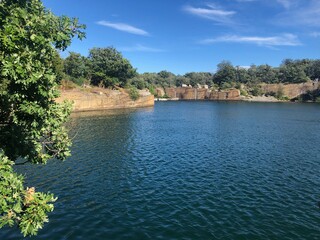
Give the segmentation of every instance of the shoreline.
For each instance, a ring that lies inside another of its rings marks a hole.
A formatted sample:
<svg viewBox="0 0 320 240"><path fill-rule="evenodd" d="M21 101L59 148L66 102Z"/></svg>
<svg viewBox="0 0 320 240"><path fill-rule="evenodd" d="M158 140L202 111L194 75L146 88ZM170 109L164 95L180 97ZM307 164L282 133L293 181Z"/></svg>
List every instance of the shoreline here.
<svg viewBox="0 0 320 240"><path fill-rule="evenodd" d="M214 101L221 102L219 101L228 102L257 102L274 103L289 102L293 102L289 100L279 100L274 97L258 96L254 96L248 97L240 96L240 98L236 99L188 99L170 98L156 98L155 96L154 101L157 102L176 101Z"/></svg>
<svg viewBox="0 0 320 240"><path fill-rule="evenodd" d="M205 98L197 99L169 98L164 98L154 97L149 91L145 90L139 90L139 98L135 100L130 99L130 95L126 89L120 89L114 90L98 88L80 89L61 90L61 96L55 100L58 102L62 102L66 100L73 102L72 113L91 112L97 111L112 110L117 110L134 109L154 107L155 102L180 101L199 101L234 102L242 102L265 103L299 103L298 101L282 100L277 99L272 96L252 96L246 97L241 95L237 98L221 99L215 99ZM314 103L312 102L304 102L307 103Z"/></svg>

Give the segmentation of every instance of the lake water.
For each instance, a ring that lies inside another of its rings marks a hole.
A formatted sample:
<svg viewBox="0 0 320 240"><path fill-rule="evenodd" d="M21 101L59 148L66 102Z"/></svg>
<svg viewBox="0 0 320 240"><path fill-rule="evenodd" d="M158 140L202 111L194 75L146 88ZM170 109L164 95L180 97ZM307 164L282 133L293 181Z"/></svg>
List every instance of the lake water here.
<svg viewBox="0 0 320 240"><path fill-rule="evenodd" d="M36 186L38 191L50 191L59 197L54 212L50 214L50 221L35 239L203 239L320 239L320 209L318 205L320 198L320 105L314 104L223 102L157 102L154 108L74 114L70 123L71 133L74 137L71 157L64 162L52 161L47 166L18 166L18 171L26 174L28 186ZM15 229L1 229L0 239L20 239L21 237Z"/></svg>

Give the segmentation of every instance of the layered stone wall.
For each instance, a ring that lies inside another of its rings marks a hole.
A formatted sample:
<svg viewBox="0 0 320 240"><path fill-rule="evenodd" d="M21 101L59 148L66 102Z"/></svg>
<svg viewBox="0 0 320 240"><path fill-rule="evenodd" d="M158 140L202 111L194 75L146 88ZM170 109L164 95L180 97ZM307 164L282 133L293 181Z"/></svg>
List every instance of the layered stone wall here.
<svg viewBox="0 0 320 240"><path fill-rule="evenodd" d="M166 95L170 98L174 99L187 100L240 100L240 91L237 89L233 89L222 91L216 91L204 88L180 87L173 87L169 88L161 89L163 88L157 88L157 93L159 97ZM312 91L320 88L320 81L309 81L309 82L298 84L261 84L261 88L263 93L273 92L276 93L279 91L282 91L283 95L291 99L296 97L302 94L304 94L308 91Z"/></svg>
<svg viewBox="0 0 320 240"><path fill-rule="evenodd" d="M69 100L73 102L73 112L84 111L102 110L109 109L134 108L143 107L147 107L154 106L154 96L148 92L144 91L140 91L140 97L135 102L130 98L129 94L124 91L114 90L103 90L100 89L96 90L85 91L77 90L70 90L62 91L60 96L57 100L57 102L61 102L64 100Z"/></svg>
<svg viewBox="0 0 320 240"><path fill-rule="evenodd" d="M314 81L309 81L309 82L298 84L263 84L261 85L263 92L267 93L268 92L273 92L282 91L284 95L285 96L289 97L291 99L296 97L302 94L304 94L308 91L312 91L315 90L320 87L320 85L318 81L312 82Z"/></svg>
<svg viewBox="0 0 320 240"><path fill-rule="evenodd" d="M240 98L240 91L236 89L232 89L227 91L213 91L209 89L201 88L200 88L178 87L176 88L165 88L165 92L168 97L171 98L176 98L182 100L239 100Z"/></svg>
<svg viewBox="0 0 320 240"><path fill-rule="evenodd" d="M232 90L224 91L212 91L210 94L209 99L212 100L239 100L240 98L240 91L237 89L230 89Z"/></svg>

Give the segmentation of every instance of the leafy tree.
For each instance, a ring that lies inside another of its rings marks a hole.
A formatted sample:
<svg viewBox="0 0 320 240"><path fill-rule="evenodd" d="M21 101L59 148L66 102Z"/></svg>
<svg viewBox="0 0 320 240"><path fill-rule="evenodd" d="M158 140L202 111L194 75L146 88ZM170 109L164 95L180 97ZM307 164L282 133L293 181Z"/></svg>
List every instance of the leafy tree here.
<svg viewBox="0 0 320 240"><path fill-rule="evenodd" d="M144 81L150 85L156 85L156 84L158 81L159 77L157 73L151 73L145 72L147 73L140 74L139 77Z"/></svg>
<svg viewBox="0 0 320 240"><path fill-rule="evenodd" d="M236 70L233 66L229 61L223 61L217 65L217 71L214 76L214 82L218 84L220 87L224 82L228 82L229 83L236 80Z"/></svg>
<svg viewBox="0 0 320 240"><path fill-rule="evenodd" d="M176 81L175 79L176 84L175 82L176 87L180 87L183 85L181 84L186 84L186 85L190 84L190 79L184 76L179 75L177 76L176 77Z"/></svg>
<svg viewBox="0 0 320 240"><path fill-rule="evenodd" d="M189 79L190 84L194 87L198 85L197 84L203 85L207 84L208 85L212 85L213 75L212 77L211 73L203 72L189 72L191 73L187 73L183 76L186 77L188 79Z"/></svg>
<svg viewBox="0 0 320 240"><path fill-rule="evenodd" d="M267 65L261 65L257 67L256 72L257 81L267 83L275 83L279 82L277 69L273 68L270 66L266 64Z"/></svg>
<svg viewBox="0 0 320 240"><path fill-rule="evenodd" d="M158 76L164 79L166 79L170 78L173 74L167 71L163 70L164 71L160 71L158 74Z"/></svg>
<svg viewBox="0 0 320 240"><path fill-rule="evenodd" d="M158 73L158 77L157 80L159 81L156 83L164 88L165 87L170 87L175 85L175 77L176 77L173 73L163 70Z"/></svg>
<svg viewBox="0 0 320 240"><path fill-rule="evenodd" d="M90 65L89 60L85 57L81 56L81 54L73 52L70 52L68 57L64 60L64 72L70 77L72 81L80 85L83 83L84 79L88 79L90 74Z"/></svg>
<svg viewBox="0 0 320 240"><path fill-rule="evenodd" d="M92 73L91 80L92 84L97 85L102 85L106 87L110 87L116 85L125 86L128 80L132 78L137 74L135 70L127 59L123 58L122 54L112 47L106 48L94 48L90 50L89 59L91 63Z"/></svg>
<svg viewBox="0 0 320 240"><path fill-rule="evenodd" d="M62 160L70 155L69 149L70 143L67 133L63 125L66 121L70 112L70 104L57 104L54 100L58 95L57 63L55 63L57 56L56 49L64 51L71 42L72 37L77 35L80 39L84 37L84 33L80 30L85 27L79 24L77 19L71 19L67 17L58 17L54 15L44 7L40 0L0 0L0 7L0 227L17 225L24 236L33 235L48 221L47 213L52 211L55 199L52 194L36 192L34 188L24 188L23 183L23 177L13 172L12 166L16 163L18 158L24 159L24 163L45 163L51 158L55 157Z"/></svg>
<svg viewBox="0 0 320 240"><path fill-rule="evenodd" d="M300 83L305 82L309 79L308 78L306 74L306 69L307 65L306 64L302 62L296 61L289 59L285 59L281 65L279 71L279 75L281 82L286 83Z"/></svg>
<svg viewBox="0 0 320 240"><path fill-rule="evenodd" d="M310 62L306 69L307 76L311 79L314 80L318 79L319 81L320 77L320 60L314 60Z"/></svg>
<svg viewBox="0 0 320 240"><path fill-rule="evenodd" d="M252 64L248 70L247 73L248 71L248 78L249 76L247 83L252 84L258 83L257 82L257 66L253 64Z"/></svg>
<svg viewBox="0 0 320 240"><path fill-rule="evenodd" d="M148 83L145 81L144 80L140 75L139 75L135 77L130 80L130 85L135 87L136 88L141 90L146 88L146 87Z"/></svg>
<svg viewBox="0 0 320 240"><path fill-rule="evenodd" d="M236 81L240 83L247 83L249 79L249 77L248 70L245 68L238 66L236 68Z"/></svg>
<svg viewBox="0 0 320 240"><path fill-rule="evenodd" d="M60 56L59 52L57 51L56 50L52 61L54 71L56 74L56 78L59 82L63 79L64 75L64 62L62 58Z"/></svg>

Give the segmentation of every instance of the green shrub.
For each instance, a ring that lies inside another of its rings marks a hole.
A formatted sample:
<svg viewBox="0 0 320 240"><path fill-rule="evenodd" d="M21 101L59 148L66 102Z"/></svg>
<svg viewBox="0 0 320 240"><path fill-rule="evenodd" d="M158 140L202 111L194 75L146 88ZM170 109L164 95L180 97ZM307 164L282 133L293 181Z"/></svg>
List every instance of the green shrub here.
<svg viewBox="0 0 320 240"><path fill-rule="evenodd" d="M78 87L79 86L72 81L68 80L62 80L61 83L61 88L64 90L69 90L74 89Z"/></svg>
<svg viewBox="0 0 320 240"><path fill-rule="evenodd" d="M234 88L241 90L242 88L242 84L240 82L236 82L235 84L234 82Z"/></svg>
<svg viewBox="0 0 320 240"><path fill-rule="evenodd" d="M248 96L248 92L244 89L240 89L240 95L244 96Z"/></svg>
<svg viewBox="0 0 320 240"><path fill-rule="evenodd" d="M150 93L153 95L157 95L156 91L153 85L150 85L148 89L149 89Z"/></svg>
<svg viewBox="0 0 320 240"><path fill-rule="evenodd" d="M220 89L223 90L229 89L233 87L233 84L228 82L224 82L221 86Z"/></svg>
<svg viewBox="0 0 320 240"><path fill-rule="evenodd" d="M282 97L276 99L283 101L289 101L290 99L290 98L286 96L282 96Z"/></svg>
<svg viewBox="0 0 320 240"><path fill-rule="evenodd" d="M131 85L135 87L140 90L142 90L146 88L146 82L144 80L137 77L134 78L130 80L130 85Z"/></svg>
<svg viewBox="0 0 320 240"><path fill-rule="evenodd" d="M254 96L260 96L264 93L263 92L260 86L255 86L251 89L250 93Z"/></svg>
<svg viewBox="0 0 320 240"><path fill-rule="evenodd" d="M115 77L113 77L105 76L101 83L103 87L108 88L113 88L111 87L115 86L119 84L119 79Z"/></svg>
<svg viewBox="0 0 320 240"><path fill-rule="evenodd" d="M139 99L140 96L138 91L137 88L136 88L132 86L129 88L129 95L132 100L135 101L138 99Z"/></svg>
<svg viewBox="0 0 320 240"><path fill-rule="evenodd" d="M284 94L283 87L279 86L279 87L276 93L275 97L280 100L281 100L285 97Z"/></svg>

